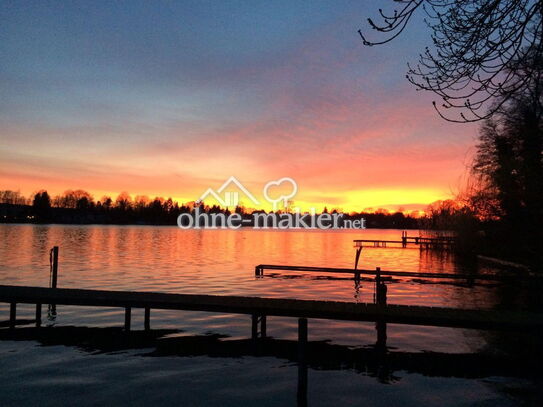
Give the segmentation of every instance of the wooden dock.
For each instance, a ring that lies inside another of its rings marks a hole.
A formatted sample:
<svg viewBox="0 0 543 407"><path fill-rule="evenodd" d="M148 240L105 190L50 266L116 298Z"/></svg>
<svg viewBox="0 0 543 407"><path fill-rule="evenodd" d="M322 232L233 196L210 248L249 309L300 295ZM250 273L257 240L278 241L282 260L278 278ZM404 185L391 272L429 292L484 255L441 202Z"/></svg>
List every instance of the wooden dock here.
<svg viewBox="0 0 543 407"><path fill-rule="evenodd" d="M14 286L0 285L0 302L10 303L10 326L15 328L17 303L36 304L36 325L41 326L41 310L42 304L107 307L120 307L125 309L125 330L130 331L131 312L132 308L145 308L145 328L150 329L150 309L161 309L223 313L247 314L253 316L253 337L260 324L261 334L265 336L266 316L278 316L299 318L299 338L307 340L307 318L416 325L481 329L541 332L543 327L543 314L539 313L499 310L473 310L433 307L325 301L229 296L175 294L145 292L136 292Z"/></svg>
<svg viewBox="0 0 543 407"><path fill-rule="evenodd" d="M374 270L364 269L340 268L315 267L309 266L272 265L267 264L260 264L255 267L255 276L264 276L264 270L307 272L329 273L338 274L349 274L355 276L367 275L370 276L393 276L411 278L438 279L465 280L469 281L478 280L488 281L511 282L519 281L519 276L494 275L486 274L444 273L419 272L397 271L381 270L379 267ZM530 279L535 280L538 278L525 276L521 280Z"/></svg>
<svg viewBox="0 0 543 407"><path fill-rule="evenodd" d="M408 236L407 232L403 230L400 240L367 239L359 239L353 240L356 248L364 247L368 247L369 244L374 247L387 247L388 244L398 244L405 248L409 245L417 245L422 248L452 248L456 243L456 238L453 236L438 236L432 237L412 236Z"/></svg>

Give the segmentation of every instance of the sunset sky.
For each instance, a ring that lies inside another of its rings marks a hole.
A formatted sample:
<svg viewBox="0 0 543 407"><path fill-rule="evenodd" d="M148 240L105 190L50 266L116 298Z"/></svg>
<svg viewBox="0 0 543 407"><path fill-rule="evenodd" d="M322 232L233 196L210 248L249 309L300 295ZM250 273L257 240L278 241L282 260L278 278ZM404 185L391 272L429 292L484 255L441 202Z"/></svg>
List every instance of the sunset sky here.
<svg viewBox="0 0 543 407"><path fill-rule="evenodd" d="M430 41L421 19L413 21L404 34L390 45L369 48L362 45L357 29L368 29L365 18L376 15L382 1L187 1L139 2L102 1L40 2L0 2L0 189L19 190L26 195L43 188L55 195L67 189L86 189L97 198L126 191L133 195L170 196L182 202L196 200L208 187L217 188L232 174L259 198L266 182L289 176L297 181L299 190L294 200L301 208L329 206L351 211L372 207L418 209L435 200L448 198L459 186L473 148L476 126L448 123L437 117L431 105L433 95L418 92L405 80L406 66Z"/></svg>

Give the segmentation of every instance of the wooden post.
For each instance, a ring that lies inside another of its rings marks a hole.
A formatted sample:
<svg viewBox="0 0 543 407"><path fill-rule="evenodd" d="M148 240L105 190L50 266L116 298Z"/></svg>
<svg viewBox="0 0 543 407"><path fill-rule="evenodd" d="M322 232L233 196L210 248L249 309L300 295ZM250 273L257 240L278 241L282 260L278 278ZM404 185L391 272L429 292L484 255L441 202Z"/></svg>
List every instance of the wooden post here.
<svg viewBox="0 0 543 407"><path fill-rule="evenodd" d="M57 288L58 274L58 260L59 250L58 246L54 246L50 252L50 263L51 271L50 269L51 274L50 279L51 277L50 285L51 283L51 288ZM49 315L49 319L56 317L56 304L49 304L48 311Z"/></svg>
<svg viewBox="0 0 543 407"><path fill-rule="evenodd" d="M58 260L59 250L58 246L54 246L52 250L52 269L51 284L51 288L57 288L58 272Z"/></svg>
<svg viewBox="0 0 543 407"><path fill-rule="evenodd" d="M306 350L308 334L308 324L306 318L298 318L298 375L297 398L298 406L307 406L307 399L308 377L306 354Z"/></svg>
<svg viewBox="0 0 543 407"><path fill-rule="evenodd" d="M308 383L308 369L307 364L304 360L298 363L298 372L297 395L297 407L307 407L308 403L307 401Z"/></svg>
<svg viewBox="0 0 543 407"><path fill-rule="evenodd" d="M381 280L380 275L380 267L376 267L375 283L374 292L374 303L377 304L378 304L378 297L380 281Z"/></svg>
<svg viewBox="0 0 543 407"><path fill-rule="evenodd" d="M387 301L387 287L385 283L381 282L378 287L378 299L377 303L380 305L386 305Z"/></svg>
<svg viewBox="0 0 543 407"><path fill-rule="evenodd" d="M256 314L252 314L251 317L252 325L251 334L251 338L254 340L256 340L258 336L258 317Z"/></svg>
<svg viewBox="0 0 543 407"><path fill-rule="evenodd" d="M385 283L381 281L380 267L377 267L376 270L375 285L374 302L379 305L386 305L387 300L386 296L387 292L387 287Z"/></svg>
<svg viewBox="0 0 543 407"><path fill-rule="evenodd" d="M407 231L402 231L402 247L404 247L404 249L407 245Z"/></svg>
<svg viewBox="0 0 543 407"><path fill-rule="evenodd" d="M126 332L128 332L130 331L131 323L131 307L126 307L125 310L125 319L124 328Z"/></svg>
<svg viewBox="0 0 543 407"><path fill-rule="evenodd" d="M357 248L355 258L355 264L354 269L357 270L358 265L360 256L361 254L362 249L362 245Z"/></svg>
<svg viewBox="0 0 543 407"><path fill-rule="evenodd" d="M36 326L37 328L41 327L41 323L42 305L41 303L37 303L36 306L36 316L35 318L36 322Z"/></svg>
<svg viewBox="0 0 543 407"><path fill-rule="evenodd" d="M146 330L150 330L150 309L149 307L145 307L144 324L144 329Z"/></svg>
<svg viewBox="0 0 543 407"><path fill-rule="evenodd" d="M16 304L17 303L13 302L11 303L10 304L10 320L9 324L10 328L15 328L16 322Z"/></svg>
<svg viewBox="0 0 543 407"><path fill-rule="evenodd" d="M298 366L298 376L297 399L297 407L307 407L307 400L308 378L308 371L306 363L300 363Z"/></svg>
<svg viewBox="0 0 543 407"><path fill-rule="evenodd" d="M260 319L260 321L261 337L264 338L267 336L266 327L267 320L266 322L266 315L262 315Z"/></svg>
<svg viewBox="0 0 543 407"><path fill-rule="evenodd" d="M299 351L298 353L299 361L305 360L306 352L306 348L308 336L308 322L306 318L298 318L298 345Z"/></svg>
<svg viewBox="0 0 543 407"><path fill-rule="evenodd" d="M382 320L376 322L375 326L377 331L377 336L376 349L379 351L384 352L386 351L387 335L387 323Z"/></svg>

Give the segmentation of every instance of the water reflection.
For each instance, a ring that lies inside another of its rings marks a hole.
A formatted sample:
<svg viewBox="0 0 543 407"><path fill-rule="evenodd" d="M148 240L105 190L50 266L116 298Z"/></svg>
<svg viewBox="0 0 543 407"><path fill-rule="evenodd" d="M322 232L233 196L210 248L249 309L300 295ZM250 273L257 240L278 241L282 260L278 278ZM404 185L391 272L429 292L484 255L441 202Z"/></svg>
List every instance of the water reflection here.
<svg viewBox="0 0 543 407"><path fill-rule="evenodd" d="M253 270L256 264L285 264L333 267L353 267L355 251L352 240L358 238L397 239L402 232L398 230L327 231L183 230L174 227L130 226L27 225L0 225L0 281L5 284L49 286L48 251L54 245L60 246L59 287L170 292L174 293L232 295L369 302L373 301L374 289L373 279L362 277L358 281L342 276L327 276L317 273L266 273L265 278L255 278ZM541 296L521 285L503 285L484 282L432 281L421 279L394 278L387 282L389 303L401 304L474 308L538 306ZM450 253L443 251L422 251L416 248L370 248L362 252L359 268L429 272L464 273L474 272L475 264L458 262ZM442 342L457 350L482 348L484 342L465 337L460 331L455 331L451 338L443 338L442 330L427 332L423 335L414 335L412 330L406 327L388 336L404 346L410 341L420 348L419 342L435 345ZM81 312L64 306L60 315L48 314L52 321L63 323L105 324L119 317L119 310L103 313L94 313L80 317ZM325 338L333 337L334 330L357 325L337 322L329 322L317 332ZM208 316L186 318L202 330L213 327ZM223 316L219 321L230 330L229 334L237 335L235 317ZM288 336L291 322L280 323L279 331ZM158 322L168 326L168 312ZM350 333L341 337L350 343ZM0 311L6 308L0 303Z"/></svg>
<svg viewBox="0 0 543 407"><path fill-rule="evenodd" d="M291 298L371 301L371 295L361 286L337 279L308 280L304 279L255 281L252 272L256 264L287 264L353 268L355 252L351 241L356 238L396 239L402 232L398 230L333 231L277 231L183 230L173 227L127 226L18 225L0 225L0 280L7 284L47 285L47 251L54 245L60 246L60 264L59 287L96 288L239 295L256 295ZM365 248L360 259L359 268L451 273L472 271L476 265L458 263L449 252L423 251L413 248ZM468 307L493 307L497 300L489 291L491 287L447 287L443 285L424 285L414 281L391 285L388 292L392 303ZM319 273L304 275L304 278L317 278Z"/></svg>
<svg viewBox="0 0 543 407"><path fill-rule="evenodd" d="M113 353L130 349L142 349L140 356L154 357L175 356L204 356L226 358L237 358L247 356L272 357L296 363L300 366L298 384L303 392L307 391L307 368L319 370L342 370L347 369L376 379L381 383L389 384L402 380L395 372L404 371L431 377L481 378L495 376L526 378L542 377L542 373L536 358L527 353L521 359L494 352L487 352L452 354L440 352L423 353L398 351L381 347L378 340L375 345L353 347L328 343L327 341L308 341L303 351L303 360L301 360L299 342L269 337L254 339L231 339L224 335L215 334L203 335L184 335L180 330L168 329L141 331L133 331L128 334L119 328L95 328L67 326L51 328L19 328L14 330L0 329L0 340L25 341L34 340L45 346L72 346L90 353ZM304 396L299 394L298 402L303 401Z"/></svg>
<svg viewBox="0 0 543 407"><path fill-rule="evenodd" d="M184 231L174 227L121 226L0 225L0 281L5 284L49 286L49 249L57 244L60 248L59 287L154 291L194 294L238 295L348 301L373 301L374 278L330 276L319 274L266 273L265 278L254 278L254 267L258 264L285 264L333 267L353 267L355 251L351 240L359 238L397 239L401 230L379 230L330 232L264 231L245 230L235 231ZM397 383L405 372L432 377L479 378L493 376L540 378L541 374L534 364L539 358L537 338L469 330L312 320L304 361L299 364L298 401L302 406L307 400L307 385L311 394L311 376L307 378L307 370L318 371L349 370L384 383ZM91 328L95 326L121 325L122 310L59 306L56 314L50 309L48 323L56 328L0 330L0 339L37 341L44 345L66 345L92 352L115 352L128 349L141 349L144 356L203 356L230 358L249 356L272 357L294 363L299 362L296 320L287 318L270 318L267 336L256 343L247 337L248 322L239 316L191 312L158 311L153 313L153 326L158 329L148 333L136 332L128 337L115 328ZM422 279L395 278L387 282L389 303L474 308L541 307L540 290L519 284L509 285L484 282L429 281ZM471 262L460 262L447 252L423 251L413 248L364 248L358 268L451 273L471 273L479 266ZM34 310L20 306L21 319L32 315ZM6 305L0 303L0 312L5 315ZM81 328L67 327L71 324L89 326Z"/></svg>

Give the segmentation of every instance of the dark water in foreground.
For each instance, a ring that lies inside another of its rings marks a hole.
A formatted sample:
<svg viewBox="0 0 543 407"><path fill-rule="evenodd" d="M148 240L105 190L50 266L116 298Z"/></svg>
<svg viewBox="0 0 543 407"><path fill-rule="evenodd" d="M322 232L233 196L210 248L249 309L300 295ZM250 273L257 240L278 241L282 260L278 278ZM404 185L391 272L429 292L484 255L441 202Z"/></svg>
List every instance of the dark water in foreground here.
<svg viewBox="0 0 543 407"><path fill-rule="evenodd" d="M0 405L147 405L153 403L168 405L297 405L299 369L296 360L297 320L289 318L268 318L268 333L272 338L255 347L249 340L251 319L245 316L196 312L152 311L153 335L125 338L118 328L123 324L123 309L58 307L56 316L45 323L55 327L38 338L31 328L18 328L16 335L0 334ZM59 287L89 288L352 301L372 301L373 283L363 281L359 288L348 278L323 278L322 274L269 273L263 278L254 278L254 266L259 263L352 267L354 257L353 238L399 239L400 230L368 230L360 232L242 231L183 231L173 227L127 226L58 226L0 225L0 284L48 286L49 279L48 251L54 245L61 246ZM309 331L307 400L309 405L532 405L541 399L540 370L526 367L542 360L530 338L474 330L388 325L386 351L376 347L375 324L309 320ZM525 286L438 284L399 278L388 284L388 303L475 308L531 308L539 293ZM411 271L447 272L498 272L487 266L457 263L451 255L391 247L363 249L361 267ZM144 322L142 312L133 310L132 329L140 329ZM33 318L33 307L18 306L18 318ZM0 321L8 318L8 306L0 304Z"/></svg>

